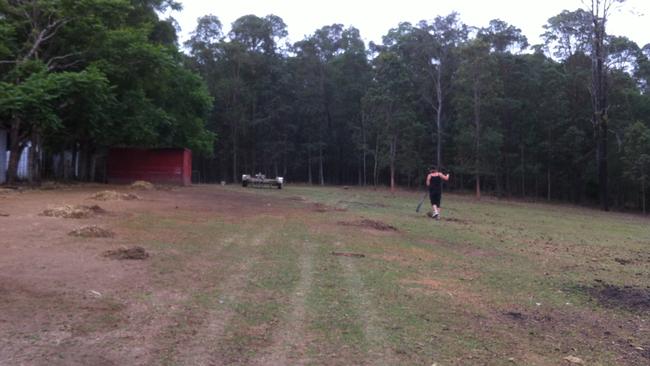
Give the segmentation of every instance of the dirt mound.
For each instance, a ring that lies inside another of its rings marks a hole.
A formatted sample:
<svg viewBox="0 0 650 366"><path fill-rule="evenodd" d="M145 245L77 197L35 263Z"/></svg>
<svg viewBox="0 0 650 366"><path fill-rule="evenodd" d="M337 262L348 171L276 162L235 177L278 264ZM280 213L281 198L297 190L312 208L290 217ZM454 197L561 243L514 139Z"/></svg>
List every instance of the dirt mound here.
<svg viewBox="0 0 650 366"><path fill-rule="evenodd" d="M114 234L112 231L104 229L95 225L86 226L75 229L68 233L68 235L87 238L110 238L114 236Z"/></svg>
<svg viewBox="0 0 650 366"><path fill-rule="evenodd" d="M604 284L584 289L594 299L602 305L608 307L617 307L632 311L640 311L644 312L650 310L650 287L642 288L627 286L622 287L608 284Z"/></svg>
<svg viewBox="0 0 650 366"><path fill-rule="evenodd" d="M146 181L140 181L136 181L135 182L131 184L131 188L135 189L148 190L152 190L156 187L151 183Z"/></svg>
<svg viewBox="0 0 650 366"><path fill-rule="evenodd" d="M138 200L142 199L137 195L132 193L122 193L109 190L97 192L90 198L101 201L116 200Z"/></svg>
<svg viewBox="0 0 650 366"><path fill-rule="evenodd" d="M337 202L341 203L339 204L349 205L360 206L366 208L384 208L388 207L386 204L373 202L369 202L349 201L342 200Z"/></svg>
<svg viewBox="0 0 650 366"><path fill-rule="evenodd" d="M320 203L315 203L313 206L313 210L316 212L322 212L320 213L329 212L334 212L332 211L338 212L342 212L347 211L347 209L338 207L334 207L330 206Z"/></svg>
<svg viewBox="0 0 650 366"><path fill-rule="evenodd" d="M398 229L388 224L379 221L367 219L355 221L349 222L343 222L345 221L338 222L339 225L346 226L353 226L365 228L370 228L375 230L384 231L398 231Z"/></svg>
<svg viewBox="0 0 650 366"><path fill-rule="evenodd" d="M139 246L135 246L130 248L125 247L121 247L115 250L109 250L104 252L103 256L113 259L122 260L143 260L149 257L149 254L145 250L145 249Z"/></svg>
<svg viewBox="0 0 650 366"><path fill-rule="evenodd" d="M60 207L50 208L45 210L40 214L43 216L53 217L70 218L88 218L98 214L102 214L106 212L104 209L97 205L88 206L84 205L65 205Z"/></svg>
<svg viewBox="0 0 650 366"><path fill-rule="evenodd" d="M470 223L466 220L457 218L450 217L446 217L441 220L448 222L453 222L463 224L467 224Z"/></svg>

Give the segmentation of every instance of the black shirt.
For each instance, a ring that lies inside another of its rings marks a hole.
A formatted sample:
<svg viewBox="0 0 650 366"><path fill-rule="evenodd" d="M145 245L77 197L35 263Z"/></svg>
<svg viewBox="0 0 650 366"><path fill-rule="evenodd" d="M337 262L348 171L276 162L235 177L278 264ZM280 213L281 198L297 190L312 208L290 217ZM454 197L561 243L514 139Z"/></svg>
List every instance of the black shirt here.
<svg viewBox="0 0 650 366"><path fill-rule="evenodd" d="M442 180L440 176L431 176L431 177L429 181L429 191L432 192L441 192L442 184Z"/></svg>

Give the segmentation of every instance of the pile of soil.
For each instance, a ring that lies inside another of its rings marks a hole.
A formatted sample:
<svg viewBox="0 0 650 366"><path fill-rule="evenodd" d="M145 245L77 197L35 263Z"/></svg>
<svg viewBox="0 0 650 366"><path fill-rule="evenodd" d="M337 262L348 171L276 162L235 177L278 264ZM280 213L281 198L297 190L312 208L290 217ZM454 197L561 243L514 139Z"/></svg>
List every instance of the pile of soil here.
<svg viewBox="0 0 650 366"><path fill-rule="evenodd" d="M115 235L112 231L104 229L95 225L86 226L75 229L68 233L68 235L87 238L111 238Z"/></svg>
<svg viewBox="0 0 650 366"><path fill-rule="evenodd" d="M136 181L135 182L131 184L131 188L135 189L148 190L152 190L156 187L151 183L146 181L140 181Z"/></svg>
<svg viewBox="0 0 650 366"><path fill-rule="evenodd" d="M98 214L102 214L106 212L104 209L97 205L88 206L84 205L64 205L64 206L47 209L42 212L41 215L50 217L73 218L88 218Z"/></svg>
<svg viewBox="0 0 650 366"><path fill-rule="evenodd" d="M381 203L366 202L352 201L346 201L342 200L337 202L341 203L339 204L354 205L359 206L367 208L384 208L389 207L385 204Z"/></svg>
<svg viewBox="0 0 650 366"><path fill-rule="evenodd" d="M142 199L137 195L132 193L122 193L109 190L97 192L90 198L101 201L116 200L138 200Z"/></svg>
<svg viewBox="0 0 650 366"><path fill-rule="evenodd" d="M108 258L120 260L143 260L149 257L149 254L145 250L145 249L139 246L135 246L130 248L125 247L121 247L115 250L110 250L106 251L103 255Z"/></svg>
<svg viewBox="0 0 650 366"><path fill-rule="evenodd" d="M353 226L366 228L370 228L375 230L384 231L398 231L398 229L391 225L379 221L367 219L360 220L351 222L343 222L345 221L338 222L339 225L346 226Z"/></svg>
<svg viewBox="0 0 650 366"><path fill-rule="evenodd" d="M347 209L343 208L329 206L321 203L315 203L313 206L313 210L316 212L324 213L325 212L330 212L334 211L341 212L347 211Z"/></svg>
<svg viewBox="0 0 650 366"><path fill-rule="evenodd" d="M622 286L624 287L608 284L603 284L592 287L586 289L588 294L602 305L609 307L614 307L621 308L632 311L638 311L645 312L650 310L650 287L642 288L630 286Z"/></svg>

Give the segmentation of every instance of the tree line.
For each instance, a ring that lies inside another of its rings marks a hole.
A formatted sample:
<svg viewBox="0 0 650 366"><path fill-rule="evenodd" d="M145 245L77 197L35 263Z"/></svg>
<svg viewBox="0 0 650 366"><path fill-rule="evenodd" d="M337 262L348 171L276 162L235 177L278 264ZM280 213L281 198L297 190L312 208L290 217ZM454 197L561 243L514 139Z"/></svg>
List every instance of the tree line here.
<svg viewBox="0 0 650 366"><path fill-rule="evenodd" d="M110 146L185 146L194 150L197 179L204 182L239 181L241 174L261 172L311 184L340 184L421 186L428 166L436 165L453 174L450 188L504 196L526 197L645 210L650 153L649 45L640 46L625 37L607 34L606 25L610 10L621 0L594 0L590 8L563 11L546 22L541 44L531 45L518 27L496 19L481 27L466 25L457 12L412 24L405 22L388 31L380 43L364 44L358 29L337 24L323 26L296 43L287 43L287 26L280 17L247 15L236 20L226 34L218 16L202 16L181 53L174 19L160 19L161 11L181 6L172 0L45 0L0 0L0 127L11 131L11 151L19 151L30 141L47 151L79 150L80 179L91 179L91 160L100 149Z"/></svg>
<svg viewBox="0 0 650 366"><path fill-rule="evenodd" d="M260 171L314 184L400 185L414 187L422 184L427 166L436 165L454 173L452 188L473 190L477 196L486 191L499 196L531 197L582 203L600 203L605 210L610 205L645 209L650 152L650 105L648 81L650 77L650 44L642 48L627 38L605 33L606 20L615 1L594 1L592 8L564 11L549 19L542 34L543 44L530 45L520 29L496 18L483 27L468 26L456 12L414 24L405 22L388 31L379 44L364 45L358 29L337 24L325 26L292 45L285 42L287 29L281 18L271 15L264 17L249 15L236 19L227 35L216 15L203 16L186 44L192 68L202 75L215 101L208 126L219 135L214 158L201 162L203 179L238 181L240 174Z"/></svg>

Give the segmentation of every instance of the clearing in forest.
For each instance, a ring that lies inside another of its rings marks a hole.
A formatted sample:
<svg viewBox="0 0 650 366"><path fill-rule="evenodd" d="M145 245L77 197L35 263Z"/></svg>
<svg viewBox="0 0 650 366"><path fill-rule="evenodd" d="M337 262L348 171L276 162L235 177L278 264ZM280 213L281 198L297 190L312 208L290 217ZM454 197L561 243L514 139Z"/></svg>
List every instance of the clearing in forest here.
<svg viewBox="0 0 650 366"><path fill-rule="evenodd" d="M282 190L254 190L238 187L201 185L186 188L137 192L143 199L102 201L103 214L67 219L39 214L50 207L92 207L94 194L106 190L107 186L81 186L67 190L26 191L1 197L0 238L0 365L513 365L558 365L579 362L590 365L646 365L650 363L650 222L644 217L556 205L534 204L446 195L442 220L436 221L414 212L419 193L289 186ZM72 231L92 224L113 233L100 238L68 235ZM135 260L113 260L109 254L130 250L144 254ZM124 193L128 187L108 187Z"/></svg>

